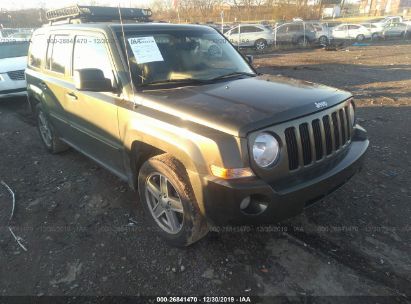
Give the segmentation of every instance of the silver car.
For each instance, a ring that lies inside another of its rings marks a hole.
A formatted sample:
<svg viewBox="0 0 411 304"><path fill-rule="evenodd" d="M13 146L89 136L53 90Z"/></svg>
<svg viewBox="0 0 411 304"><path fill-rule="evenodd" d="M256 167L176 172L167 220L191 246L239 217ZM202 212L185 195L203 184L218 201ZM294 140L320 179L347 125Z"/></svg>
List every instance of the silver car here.
<svg viewBox="0 0 411 304"><path fill-rule="evenodd" d="M260 51L265 49L274 42L274 38L272 30L260 24L239 24L223 34L230 40L233 45L243 47L254 47L255 49Z"/></svg>
<svg viewBox="0 0 411 304"><path fill-rule="evenodd" d="M409 26L405 23L392 23L386 26L385 26L382 33L382 37L385 39L397 37L403 38L407 37L407 32L411 32L411 26Z"/></svg>

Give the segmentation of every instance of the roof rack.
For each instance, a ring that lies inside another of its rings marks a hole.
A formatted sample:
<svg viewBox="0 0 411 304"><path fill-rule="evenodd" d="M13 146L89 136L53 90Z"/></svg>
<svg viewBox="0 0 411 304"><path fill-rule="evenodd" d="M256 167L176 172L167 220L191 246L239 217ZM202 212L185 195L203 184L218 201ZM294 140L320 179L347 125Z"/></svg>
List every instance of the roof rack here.
<svg viewBox="0 0 411 304"><path fill-rule="evenodd" d="M46 11L46 16L51 25L56 22L61 23L76 23L99 22L119 21L119 9L116 7L90 6L82 6L77 5L68 7ZM140 22L149 22L152 14L151 9L127 8L120 8L122 20L132 20Z"/></svg>

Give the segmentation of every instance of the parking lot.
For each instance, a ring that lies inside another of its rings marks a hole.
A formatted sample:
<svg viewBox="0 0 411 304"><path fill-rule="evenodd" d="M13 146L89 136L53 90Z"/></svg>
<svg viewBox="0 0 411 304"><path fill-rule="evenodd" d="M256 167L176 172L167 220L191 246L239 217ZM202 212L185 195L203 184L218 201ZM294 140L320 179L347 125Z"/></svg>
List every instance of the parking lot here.
<svg viewBox="0 0 411 304"><path fill-rule="evenodd" d="M360 47L353 46L337 51L326 51L321 49L277 52L254 57L254 66L262 73L287 76L337 87L353 92L358 108L358 121L369 132L370 146L364 169L344 186L296 218L264 229L242 229L211 234L187 249L171 248L147 229L136 194L124 183L73 149L60 155L49 155L43 147L24 100L8 100L0 103L0 179L5 181L16 193L16 208L12 226L28 250L24 252L10 235L7 224L11 209L11 198L4 187L0 187L0 295L242 295L331 296L354 295L394 296L397 303L408 302L411 295L411 171L410 141L411 119L411 43L405 42ZM394 303L393 297L376 299L360 298L358 302Z"/></svg>

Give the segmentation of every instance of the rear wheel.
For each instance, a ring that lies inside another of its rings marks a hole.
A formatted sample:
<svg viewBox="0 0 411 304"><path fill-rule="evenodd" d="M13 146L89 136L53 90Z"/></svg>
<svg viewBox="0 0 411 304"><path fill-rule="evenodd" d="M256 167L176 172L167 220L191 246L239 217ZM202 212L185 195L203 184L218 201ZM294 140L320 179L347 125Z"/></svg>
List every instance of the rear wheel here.
<svg viewBox="0 0 411 304"><path fill-rule="evenodd" d="M406 31L402 32L400 37L403 39L407 38L406 37L406 32L404 32Z"/></svg>
<svg viewBox="0 0 411 304"><path fill-rule="evenodd" d="M36 107L36 111L37 127L41 138L44 145L49 152L54 154L65 151L69 148L65 143L61 141L52 125L49 121L48 117L41 104L39 103Z"/></svg>
<svg viewBox="0 0 411 304"><path fill-rule="evenodd" d="M258 39L255 43L255 48L257 51L261 51L266 49L268 44L267 45L267 41L263 39Z"/></svg>
<svg viewBox="0 0 411 304"><path fill-rule="evenodd" d="M322 45L328 45L328 38L325 36L321 36L319 39L319 43Z"/></svg>
<svg viewBox="0 0 411 304"><path fill-rule="evenodd" d="M361 41L365 40L365 36L362 34L361 34L357 36L356 39L357 41Z"/></svg>
<svg viewBox="0 0 411 304"><path fill-rule="evenodd" d="M377 33L373 33L372 36L372 40L378 40L379 38L379 34Z"/></svg>
<svg viewBox="0 0 411 304"><path fill-rule="evenodd" d="M208 231L206 222L202 214L201 214L185 169L179 161L167 154L157 156L153 157L144 163L140 170L138 180L139 192L140 200L143 205L146 214L146 218L162 238L171 245L181 247L190 245L203 237Z"/></svg>
<svg viewBox="0 0 411 304"><path fill-rule="evenodd" d="M307 46L309 43L309 39L308 41L307 37L301 36L303 37L299 37L296 42L297 45L303 47Z"/></svg>

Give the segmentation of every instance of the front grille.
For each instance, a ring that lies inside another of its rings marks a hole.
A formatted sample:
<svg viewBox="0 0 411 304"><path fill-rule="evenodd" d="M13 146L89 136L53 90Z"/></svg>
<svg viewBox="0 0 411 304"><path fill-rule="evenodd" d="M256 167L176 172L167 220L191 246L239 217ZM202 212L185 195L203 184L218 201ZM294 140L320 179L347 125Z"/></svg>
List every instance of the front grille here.
<svg viewBox="0 0 411 304"><path fill-rule="evenodd" d="M15 70L17 71L13 71L7 72L8 76L11 80L17 81L20 80L25 80L25 70Z"/></svg>
<svg viewBox="0 0 411 304"><path fill-rule="evenodd" d="M320 161L334 152L339 150L350 141L351 129L348 112L348 106L325 115L320 118L302 123L297 126L288 127L284 132L288 156L289 170L295 170L301 167L309 165L316 161Z"/></svg>

